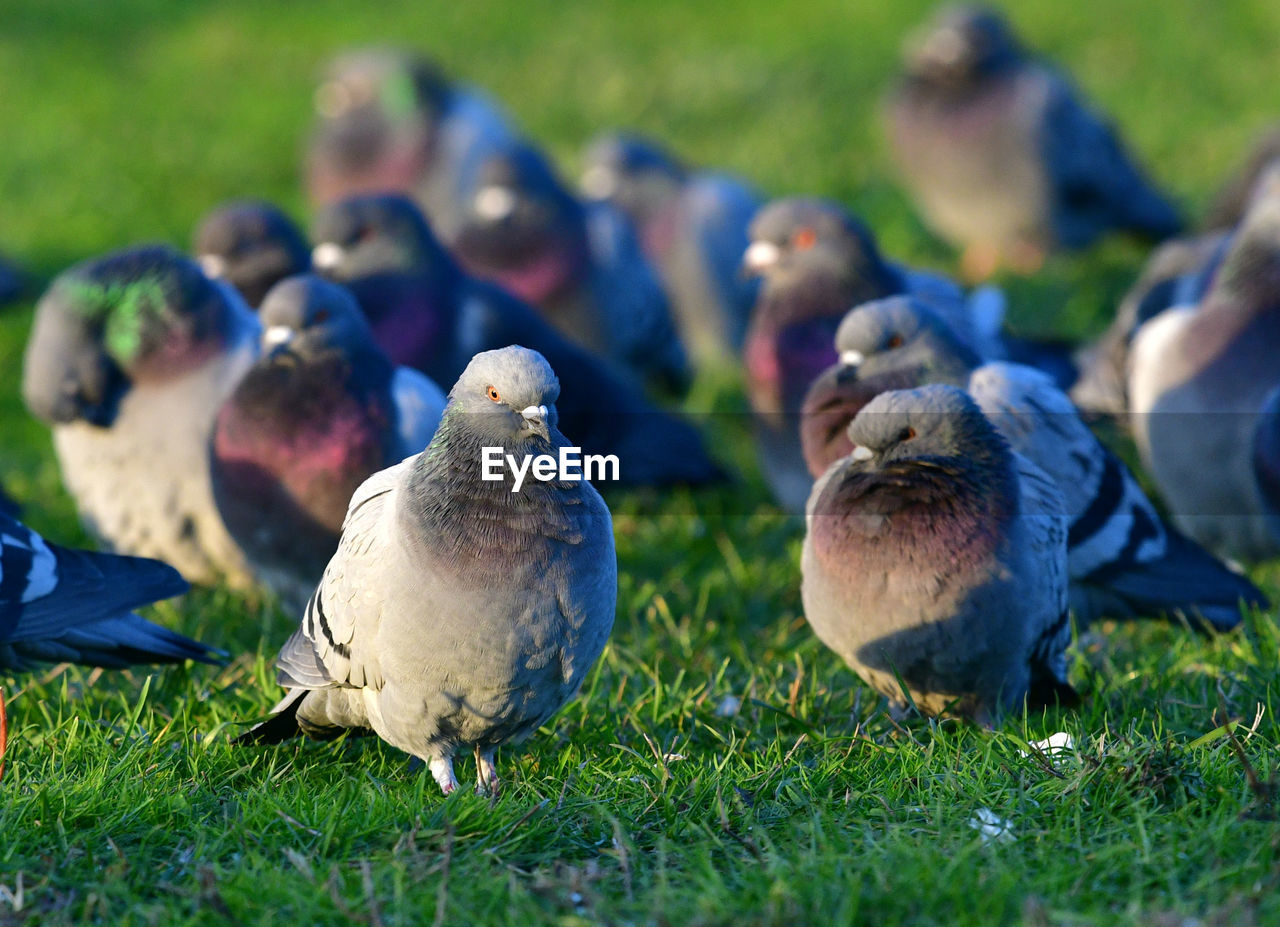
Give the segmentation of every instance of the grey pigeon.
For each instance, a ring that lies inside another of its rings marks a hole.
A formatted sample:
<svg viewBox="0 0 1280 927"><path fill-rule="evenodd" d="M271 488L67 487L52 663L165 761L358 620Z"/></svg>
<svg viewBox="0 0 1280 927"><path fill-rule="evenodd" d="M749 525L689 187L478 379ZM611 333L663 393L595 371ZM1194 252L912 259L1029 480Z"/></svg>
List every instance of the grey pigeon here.
<svg viewBox="0 0 1280 927"><path fill-rule="evenodd" d="M288 215L272 204L256 200L236 200L219 206L202 218L194 234L193 251L207 277L225 280L237 289L251 307L257 308L271 287L286 277L306 272L310 267L310 248L303 233Z"/></svg>
<svg viewBox="0 0 1280 927"><path fill-rule="evenodd" d="M1249 561L1266 558L1280 551L1280 537L1268 521L1252 453L1259 429L1267 422L1261 411L1280 379L1276 358L1280 348L1280 170L1256 196L1207 292L1198 303L1168 309L1138 329L1130 349L1128 389L1132 424L1140 453L1175 521L1187 534L1218 554Z"/></svg>
<svg viewBox="0 0 1280 927"><path fill-rule="evenodd" d="M0 671L23 670L38 662L70 662L109 668L121 668L140 663L175 663L191 660L213 663L218 651L138 616L132 609L186 592L188 585L174 569L157 561L66 548L49 542L11 516L0 512ZM4 698L0 694L0 734L5 729ZM0 736L0 757L5 750Z"/></svg>
<svg viewBox="0 0 1280 927"><path fill-rule="evenodd" d="M683 341L701 363L723 363L739 355L759 282L741 274L741 258L749 243L748 226L762 203L760 194L740 178L723 172L690 169L656 141L631 134L611 133L595 139L586 150L580 186L587 198L609 202L624 211L636 228L644 251L659 271L671 302Z"/></svg>
<svg viewBox="0 0 1280 927"><path fill-rule="evenodd" d="M1177 233L1182 225L1175 209L1137 168L1107 120L1093 109L1063 73L1026 52L1001 13L983 7L946 6L907 53L905 77L890 95L886 109L888 129L899 170L929 225L940 235L965 250L964 267L971 280L987 277L1002 262L1023 273L1037 269L1048 250L1084 248L1108 230L1128 230L1159 240Z"/></svg>
<svg viewBox="0 0 1280 927"><path fill-rule="evenodd" d="M370 478L352 498L339 548L308 605L301 626L280 652L278 679L289 690L271 718L242 736L244 742L276 742L301 732L324 738L350 728L370 728L387 742L425 761L445 794L456 788L452 759L459 750L475 751L479 790L498 788L494 754L498 746L528 737L572 698L602 651L615 617L617 570L609 509L589 482L577 479L527 480L518 490L508 469L498 481L483 479L482 454L489 447L520 459L532 454L551 454L568 443L557 427L558 380L540 354L518 346L477 354L452 389L441 426L427 451Z"/></svg>
<svg viewBox="0 0 1280 927"><path fill-rule="evenodd" d="M565 388L559 409L562 424L588 454L614 454L620 458L619 485L638 486L702 485L725 478L690 422L656 408L626 373L560 335L538 312L496 285L469 277L440 245L414 203L401 195L351 197L320 212L313 226L317 270L351 289L371 323L376 340L394 362L420 369L439 384L455 382L475 354L515 343L528 347L548 358Z"/></svg>
<svg viewBox="0 0 1280 927"><path fill-rule="evenodd" d="M880 392L942 382L966 389L1011 447L1043 470L1059 487L1069 519L1068 556L1072 609L1085 625L1105 615L1116 618L1171 615L1225 631L1241 623L1241 604L1266 608L1268 603L1262 591L1165 523L1124 464L1098 441L1067 398L1046 375L1029 367L1005 362L981 363L926 305L902 297L858 306L847 315L836 336L842 362L818 379L806 400L801 432L807 459L815 477L851 449L844 429L859 409Z"/></svg>
<svg viewBox="0 0 1280 927"><path fill-rule="evenodd" d="M1206 212L1202 225L1206 230L1217 230L1233 228L1242 220L1255 194L1259 181L1272 167L1280 163L1280 124L1274 124L1258 138L1245 161L1236 172L1217 193Z"/></svg>
<svg viewBox="0 0 1280 927"><path fill-rule="evenodd" d="M802 595L806 618L819 638L899 710L909 700L926 715L957 714L989 726L1025 702L1073 701L1074 693L1067 683L1066 648L1070 640L1067 592L1067 527L1061 495L1049 476L1010 448L969 396L955 387L936 385L878 395L848 427L853 452L831 465L812 490L807 509L807 529L802 556Z"/></svg>
<svg viewBox="0 0 1280 927"><path fill-rule="evenodd" d="M214 496L226 526L251 563L255 574L293 610L301 611L336 549L347 508L356 489L372 474L426 449L446 405L444 393L426 376L411 368L394 366L379 347L355 299L342 286L304 274L284 280L272 289L261 306L263 353L238 384L217 415L211 447Z"/></svg>
<svg viewBox="0 0 1280 927"><path fill-rule="evenodd" d="M688 387L688 361L658 277L641 250L634 228L622 212L608 203L582 203L562 182L548 158L528 143L485 158L467 184L467 211L451 249L467 271L496 283L537 308L567 338L625 368L662 392L679 393Z"/></svg>
<svg viewBox="0 0 1280 927"><path fill-rule="evenodd" d="M1207 290L1230 242L1229 232L1220 231L1166 241L1152 253L1138 278L1123 298L1112 322L1100 337L1077 352L1076 359L1079 377L1069 390L1073 402L1085 412L1119 417L1128 410L1127 384L1130 345L1138 329L1165 309L1199 301Z"/></svg>
<svg viewBox="0 0 1280 927"><path fill-rule="evenodd" d="M434 63L413 52L388 48L364 48L345 53L334 60L314 99L319 120L309 146L307 162L307 185L313 205L322 206L353 195L395 192L412 196L428 216L437 235L452 243L464 210L464 181L482 159L515 145L519 139L507 115L489 97L474 88L449 80Z"/></svg>
<svg viewBox="0 0 1280 927"><path fill-rule="evenodd" d="M31 412L53 426L53 439L62 474L88 532L114 552L155 557L173 565L191 582L211 583L221 578L239 588L253 584L248 566L217 512L210 487L208 445L215 413L257 355L259 328L256 317L229 285L210 282L194 262L167 246L132 248L84 262L58 275L39 302L25 357L22 394Z"/></svg>

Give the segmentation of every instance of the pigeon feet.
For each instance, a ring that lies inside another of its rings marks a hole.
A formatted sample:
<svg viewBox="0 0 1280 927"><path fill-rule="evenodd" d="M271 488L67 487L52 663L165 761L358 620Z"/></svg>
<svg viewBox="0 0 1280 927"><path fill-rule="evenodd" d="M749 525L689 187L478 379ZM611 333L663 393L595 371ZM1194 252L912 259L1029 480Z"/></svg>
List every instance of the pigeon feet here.
<svg viewBox="0 0 1280 927"><path fill-rule="evenodd" d="M999 248L987 243L976 243L968 246L962 254L960 264L962 274L966 281L973 284L984 282L994 274L1000 265L1001 255Z"/></svg>
<svg viewBox="0 0 1280 927"><path fill-rule="evenodd" d="M1011 247L1006 256L1007 263L1011 270L1020 275L1027 276L1037 273L1043 266L1046 255L1044 248L1039 245L1029 242L1019 242Z"/></svg>
<svg viewBox="0 0 1280 927"><path fill-rule="evenodd" d="M496 770L494 750L483 752L476 747L475 755L477 770L477 777L476 794L497 796L500 789L500 780Z"/></svg>
<svg viewBox="0 0 1280 927"><path fill-rule="evenodd" d="M449 795L457 788L458 782L454 773L452 758L444 757L442 758L433 758L428 762L428 766L434 779L444 795Z"/></svg>

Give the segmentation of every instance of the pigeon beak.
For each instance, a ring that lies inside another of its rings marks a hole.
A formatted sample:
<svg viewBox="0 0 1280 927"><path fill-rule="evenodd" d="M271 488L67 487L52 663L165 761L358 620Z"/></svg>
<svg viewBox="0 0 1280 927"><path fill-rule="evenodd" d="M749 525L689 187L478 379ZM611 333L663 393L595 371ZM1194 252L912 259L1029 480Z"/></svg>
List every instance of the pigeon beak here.
<svg viewBox="0 0 1280 927"><path fill-rule="evenodd" d="M262 339L263 345L267 347L273 347L287 343L294 337L294 330L284 325L274 325L266 328L263 334Z"/></svg>
<svg viewBox="0 0 1280 927"><path fill-rule="evenodd" d="M225 259L221 256L216 254L203 254L198 256L197 261L206 277L213 279L217 279L223 277L226 271L227 263Z"/></svg>
<svg viewBox="0 0 1280 927"><path fill-rule="evenodd" d="M295 334L294 330L286 326L280 325L274 325L266 328L263 333L261 339L262 350L264 354L272 354L278 349L288 345L292 340Z"/></svg>
<svg viewBox="0 0 1280 927"><path fill-rule="evenodd" d="M868 447L861 445L855 445L850 455L851 459L855 461L864 462L874 458L874 452Z"/></svg>
<svg viewBox="0 0 1280 927"><path fill-rule="evenodd" d="M743 266L744 271L753 276L762 274L776 264L780 257L780 248L772 242L764 241L755 241L744 251Z"/></svg>
<svg viewBox="0 0 1280 927"><path fill-rule="evenodd" d="M580 186L585 195L589 198L597 200L607 200L614 196L618 189L618 179L614 171L604 165L594 165L585 171L580 180Z"/></svg>
<svg viewBox="0 0 1280 927"><path fill-rule="evenodd" d="M544 440L549 440L549 427L547 423L548 411L546 405L528 406L520 412L526 429L538 435Z"/></svg>
<svg viewBox="0 0 1280 927"><path fill-rule="evenodd" d="M319 270L331 270L341 264L345 257L345 249L332 242L324 242L317 245L312 252L312 265Z"/></svg>
<svg viewBox="0 0 1280 927"><path fill-rule="evenodd" d="M476 214L483 219L489 222L498 222L504 220L514 212L516 205L516 196L508 187L494 185L482 188L476 195L473 203Z"/></svg>
<svg viewBox="0 0 1280 927"><path fill-rule="evenodd" d="M840 352L839 360L842 365L849 367L857 368L864 362L865 358L861 352L854 350L848 350Z"/></svg>

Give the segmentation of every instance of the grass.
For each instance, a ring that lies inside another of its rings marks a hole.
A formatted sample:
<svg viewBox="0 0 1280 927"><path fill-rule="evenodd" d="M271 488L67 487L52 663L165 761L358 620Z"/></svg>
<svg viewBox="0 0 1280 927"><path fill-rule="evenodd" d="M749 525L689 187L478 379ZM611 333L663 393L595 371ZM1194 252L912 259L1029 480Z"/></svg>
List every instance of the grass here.
<svg viewBox="0 0 1280 927"><path fill-rule="evenodd" d="M1280 913L1275 794L1279 636L1273 615L1252 616L1244 632L1212 641L1160 624L1102 628L1078 639L1074 675L1088 697L1081 711L1011 720L995 734L948 722L890 722L877 699L806 630L798 595L799 528L769 505L741 432L719 442L748 476L746 486L691 498L615 497L621 585L612 644L577 700L527 745L499 756L508 787L495 803L464 793L446 799L396 751L371 738L247 751L227 744L238 721L263 714L275 697L269 660L296 620L272 605L209 589L153 610L158 618L233 650L231 665L103 675L70 667L9 681L12 746L0 795L0 924L408 923L703 924L809 923L1074 924L1276 923ZM303 214L297 167L316 70L339 46L389 38L421 44L459 75L490 87L566 165L592 131L624 123L671 138L689 157L743 171L771 193L814 192L844 199L869 219L893 256L948 269L955 257L926 234L895 184L874 114L902 36L928 12L926 3L744 2L727 9L665 0L546 4L183 3L8 0L0 51L6 134L0 169L5 216L0 247L44 279L78 258L138 240L185 242L202 211L230 195L266 195ZM1155 174L1194 212L1269 119L1280 8L1264 0L1207 6L1195 0L1069 4L1027 0L1013 17L1032 42L1065 63L1118 120ZM46 431L24 413L16 389L30 306L0 315L0 477L37 527L61 541L84 542L55 470ZM1075 337L1100 329L1143 257L1138 245L1116 240L1083 257L1054 259L1037 279L1009 282L1016 326ZM1061 729L1073 734L1078 752L1053 760L1020 754L1026 743ZM1011 823L1008 839L985 839L971 823L983 808ZM739 392L701 382L697 401L741 409ZM1275 565L1253 574L1280 598Z"/></svg>

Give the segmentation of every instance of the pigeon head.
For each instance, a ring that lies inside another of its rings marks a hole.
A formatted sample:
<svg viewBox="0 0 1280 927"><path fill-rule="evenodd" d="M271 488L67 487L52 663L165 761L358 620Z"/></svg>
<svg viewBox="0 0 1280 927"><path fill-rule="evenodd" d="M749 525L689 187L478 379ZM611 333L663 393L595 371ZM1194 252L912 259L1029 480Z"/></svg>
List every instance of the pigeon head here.
<svg viewBox="0 0 1280 927"><path fill-rule="evenodd" d="M854 447L848 460L859 469L880 469L901 460L928 465L934 459L956 459L979 466L1008 465L1009 453L1007 446L978 406L964 391L949 385L933 384L913 389L882 393L866 405L849 426L848 435Z"/></svg>
<svg viewBox="0 0 1280 927"><path fill-rule="evenodd" d="M871 232L838 204L819 199L790 198L774 201L763 208L752 221L749 231L751 242L744 255L744 270L764 279L763 303L791 307L792 313L798 310L804 315L828 314L842 311L849 306L901 291L901 282L883 260Z"/></svg>
<svg viewBox="0 0 1280 927"><path fill-rule="evenodd" d="M146 246L118 252L73 267L56 278L40 301L25 357L23 391L28 406L37 417L54 424L82 420L107 427L113 421L116 404L130 384L158 383L179 377L221 349L235 326L230 300L240 301L230 290L208 280L194 262L168 246Z"/></svg>
<svg viewBox="0 0 1280 927"><path fill-rule="evenodd" d="M314 97L315 109L320 121L315 142L339 164L349 168L358 168L378 158L386 147L396 142L398 136L429 136L447 101L450 86L441 71L431 62L411 52L388 49L363 49L344 54L334 60Z"/></svg>
<svg viewBox="0 0 1280 927"><path fill-rule="evenodd" d="M961 88L1001 72L1021 60L1022 50L1008 23L1000 13L987 7L962 5L944 8L935 20L909 46L906 52L906 66L910 77L930 85Z"/></svg>
<svg viewBox="0 0 1280 927"><path fill-rule="evenodd" d="M581 205L561 181L543 154L527 144L493 156L480 163L469 183L465 214L454 248L462 263L479 275L493 277L522 298L537 303L555 294L573 278L586 258L585 216Z"/></svg>
<svg viewBox="0 0 1280 927"><path fill-rule="evenodd" d="M580 188L589 199L613 201L629 214L642 220L679 192L686 178L686 170L675 157L654 142L638 136L621 133L612 133L597 138L586 149L583 172L580 178Z"/></svg>
<svg viewBox="0 0 1280 927"><path fill-rule="evenodd" d="M260 201L244 200L224 204L206 215L196 229L193 249L204 272L211 278L224 279L236 288L251 306L258 306L274 284L286 277L307 271L310 265L310 250L301 231L286 214L272 204Z"/></svg>
<svg viewBox="0 0 1280 927"><path fill-rule="evenodd" d="M958 379L981 362L975 353L962 343L943 319L919 299L907 296L897 296L866 303L849 311L837 329L835 343L841 365L855 369L860 378L867 379L888 371L910 367L919 371L919 383L948 379Z"/></svg>
<svg viewBox="0 0 1280 927"><path fill-rule="evenodd" d="M432 232L420 209L412 200L397 194L356 195L330 205L316 215L310 234L315 244L312 254L312 264L317 273L340 283L376 275L415 273L452 265L448 256Z"/></svg>
<svg viewBox="0 0 1280 927"><path fill-rule="evenodd" d="M1280 247L1280 166L1263 173L1256 184L1250 205L1214 281L1214 290L1224 293L1251 309L1261 309L1280 305Z"/></svg>
<svg viewBox="0 0 1280 927"><path fill-rule="evenodd" d="M453 423L460 412L465 418L468 431L484 443L510 448L536 441L542 445L551 444L558 419L555 404L560 392L559 382L550 365L539 352L519 346L508 347L479 353L474 356L450 392L444 420Z"/></svg>
<svg viewBox="0 0 1280 927"><path fill-rule="evenodd" d="M307 356L342 347L356 347L375 350L372 330L351 293L343 287L319 277L307 274L287 278L271 288L258 314L263 327L262 342L264 355L285 351L293 354Z"/></svg>

